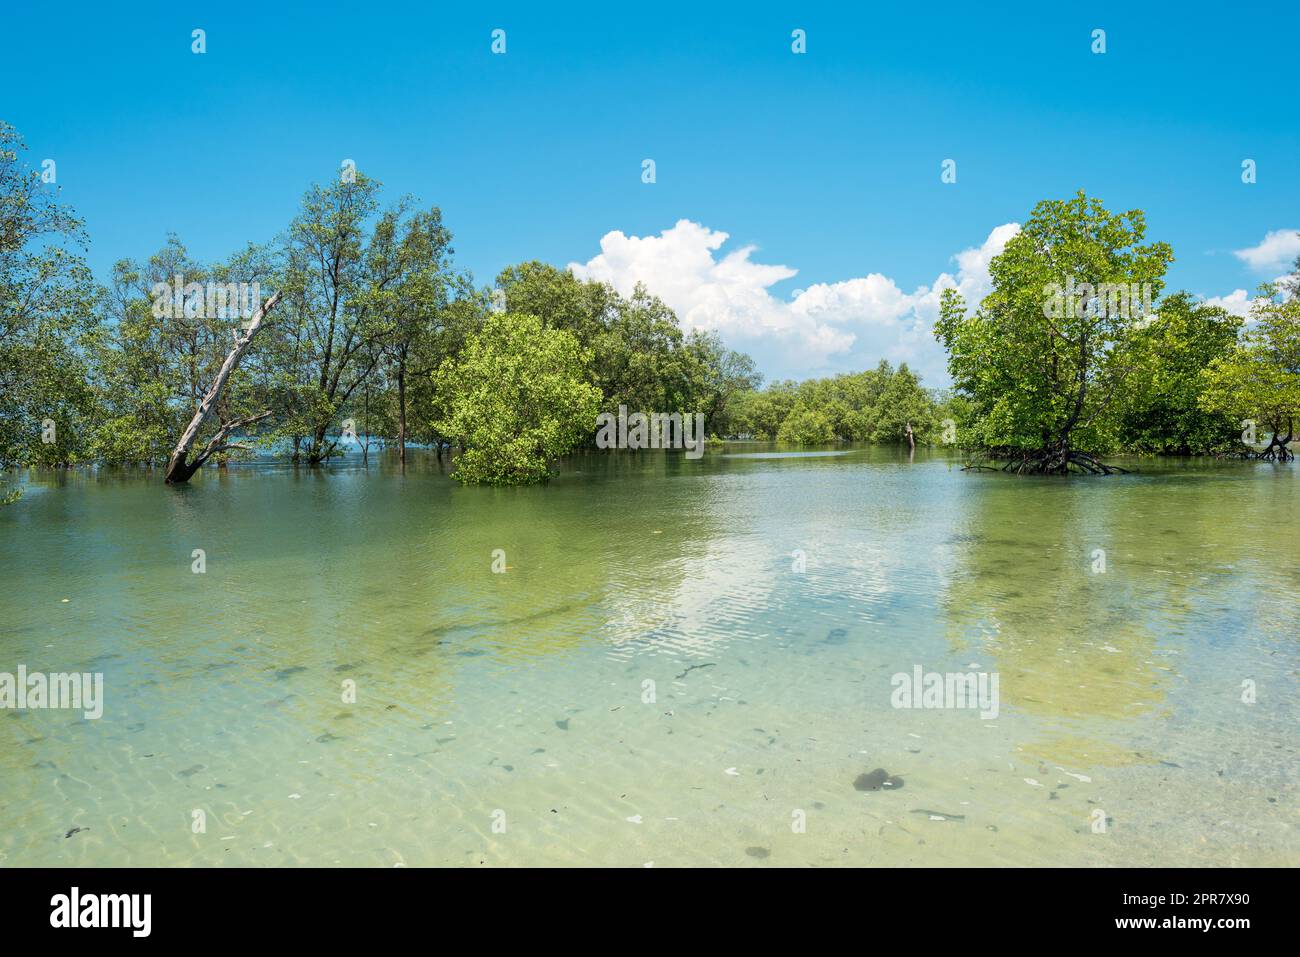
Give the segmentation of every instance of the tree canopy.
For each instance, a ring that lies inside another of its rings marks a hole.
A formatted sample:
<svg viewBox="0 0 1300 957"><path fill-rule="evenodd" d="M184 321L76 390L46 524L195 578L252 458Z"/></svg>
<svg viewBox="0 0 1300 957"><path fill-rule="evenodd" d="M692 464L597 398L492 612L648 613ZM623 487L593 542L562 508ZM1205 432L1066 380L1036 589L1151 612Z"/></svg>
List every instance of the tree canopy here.
<svg viewBox="0 0 1300 957"><path fill-rule="evenodd" d="M1237 446L1240 427L1228 413L1207 410L1200 401L1205 386L1200 372L1235 348L1242 320L1219 307L1202 304L1185 292L1166 297L1155 317L1135 330L1132 355L1134 367L1119 405L1119 431L1123 447L1135 451L1186 455L1196 453L1229 451Z"/></svg>
<svg viewBox="0 0 1300 957"><path fill-rule="evenodd" d="M461 355L444 361L434 376L438 416L435 427L443 434L457 438L463 450L456 461L453 476L465 482L497 485L537 483L549 478L553 459L573 449L593 432L602 394L586 377L592 358L570 331L546 327L537 316L502 312L489 317L481 330L470 337Z"/></svg>
<svg viewBox="0 0 1300 957"><path fill-rule="evenodd" d="M22 163L25 145L14 128L0 121L0 469L18 464L69 465L86 459L86 441L95 426L95 411L87 359L88 337L94 327L98 290L81 254L87 241L81 219L58 201L57 189L42 181L41 174Z"/></svg>
<svg viewBox="0 0 1300 957"><path fill-rule="evenodd" d="M1300 418L1300 297L1282 298L1275 287L1267 285L1251 307L1251 322L1240 343L1227 355L1215 358L1203 371L1205 391L1201 397L1201 407L1211 413L1222 413L1239 420L1244 435L1267 429L1270 438L1260 457L1286 461L1295 457L1289 446Z"/></svg>
<svg viewBox="0 0 1300 957"><path fill-rule="evenodd" d="M1166 243L1141 244L1147 230L1141 209L1113 215L1096 199L1079 192L1073 199L1040 201L1023 228L990 263L993 290L971 315L957 290L944 290L936 334L949 353L949 369L955 385L972 402L967 441L1013 462L1016 470L1063 474L1070 471L1110 472L1096 457L1117 445L1115 412L1120 391L1136 366L1136 332L1149 317L1148 307L1160 294L1172 251Z"/></svg>

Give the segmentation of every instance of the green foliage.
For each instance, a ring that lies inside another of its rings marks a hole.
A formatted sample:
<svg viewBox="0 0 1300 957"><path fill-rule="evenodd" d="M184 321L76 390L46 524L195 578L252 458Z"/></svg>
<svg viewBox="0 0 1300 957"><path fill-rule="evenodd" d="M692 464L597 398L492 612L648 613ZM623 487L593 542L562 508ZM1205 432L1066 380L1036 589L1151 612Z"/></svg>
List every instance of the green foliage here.
<svg viewBox="0 0 1300 957"><path fill-rule="evenodd" d="M528 314L501 313L489 317L481 330L470 337L461 356L443 361L434 378L439 415L434 428L459 440L462 450L455 462L454 477L466 483L501 485L537 483L549 478L551 460L573 449L593 432L602 394L588 380L591 357L570 331L546 327L540 319Z"/></svg>
<svg viewBox="0 0 1300 957"><path fill-rule="evenodd" d="M684 347L693 360L690 377L690 390L695 407L705 414L706 429L727 434L732 431L728 411L732 398L740 393L757 389L763 380L750 356L727 348L717 333L695 331L687 337Z"/></svg>
<svg viewBox="0 0 1300 957"><path fill-rule="evenodd" d="M762 391L749 391L738 394L728 406L734 435L748 435L761 440L774 440L782 423L796 405L795 383L787 380L772 383Z"/></svg>
<svg viewBox="0 0 1300 957"><path fill-rule="evenodd" d="M142 264L123 259L115 264L111 283L103 298L103 322L94 334L92 352L99 418L93 441L93 458L109 464L158 464L165 462L225 359L242 320L234 303L219 305L207 301L207 284L246 283L251 303L251 284L258 283L258 296L264 300L275 279L266 250L252 246L225 263L206 265L192 259L180 239L172 234L162 248ZM250 415L270 407L272 390L265 384L272 375L253 353L232 374L198 440L200 447L222 422ZM203 292L183 291L179 303L174 296L174 279L180 275L184 287L197 282Z"/></svg>
<svg viewBox="0 0 1300 957"><path fill-rule="evenodd" d="M1133 350L1134 371L1129 375L1121 402L1120 434L1123 446L1134 451L1173 454L1202 454L1228 450L1236 446L1241 429L1238 420L1222 411L1206 411L1200 401L1206 384L1201 372L1214 362L1234 353L1241 320L1222 309L1199 304L1186 292L1166 297L1152 322L1135 330Z"/></svg>
<svg viewBox="0 0 1300 957"><path fill-rule="evenodd" d="M505 269L497 276L497 286L504 297L503 307L507 311L541 317L547 326L570 332L580 342L591 344L612 325L614 316L618 310L618 296L611 285L580 280L568 271L537 261L528 261Z"/></svg>
<svg viewBox="0 0 1300 957"><path fill-rule="evenodd" d="M282 240L271 246L251 246L221 263L196 263L174 235L145 262L119 261L106 288L97 287L81 258L82 224L38 174L19 163L24 146L12 128L0 122L0 466L162 463L168 456L231 347L238 318L207 309L159 313L155 287L182 274L186 283L259 283L262 299L278 288L284 297L226 384L199 445L223 423L271 410L261 441L314 464L339 453L342 424L351 419L358 434L460 447L455 474L464 481L504 484L545 480L556 456L594 440L597 411L704 413L707 434L812 444L846 441L891 443L944 441L944 421L953 420L960 445L995 450L1131 449L1184 453L1235 448L1242 418L1286 437L1299 413L1295 299L1268 294L1239 347L1237 319L1181 294L1165 299L1155 320L1109 310L1060 313L1045 308L1049 283L1150 284L1156 297L1172 253L1162 242L1143 246L1143 213L1112 214L1088 197L1043 202L990 266L994 288L971 315L955 290L944 292L936 334L948 349L955 390L942 396L925 389L906 365L766 386L749 357L727 348L716 332L684 331L671 309L641 285L628 294L534 260L503 269L493 295L453 267L452 237L437 207L419 208L408 196L381 210L378 183L365 177L310 188ZM1283 288L1300 289L1300 267Z"/></svg>
<svg viewBox="0 0 1300 957"><path fill-rule="evenodd" d="M938 441L944 444L951 444L964 449L970 444L968 437L972 435L975 416L973 403L965 396L959 393L944 392L938 398L935 412L939 434ZM951 431L945 434L946 423L951 425Z"/></svg>
<svg viewBox="0 0 1300 957"><path fill-rule="evenodd" d="M1202 379L1204 390L1200 397L1200 406L1208 412L1224 414L1239 425L1242 420L1253 419L1258 423L1260 433L1270 432L1283 447L1294 437L1296 424L1300 417L1300 298L1280 300L1272 286L1266 286L1261 297L1256 299L1251 310L1251 322L1239 346L1230 353L1214 359L1204 371Z"/></svg>
<svg viewBox="0 0 1300 957"><path fill-rule="evenodd" d="M935 400L904 363L896 370L885 360L876 369L795 383L790 381L776 382L763 391L748 390L735 393L728 402L725 419L731 435L749 435L759 440L803 441L792 436L828 436L808 439L806 444L839 440L890 444L906 442L907 426L911 424L917 443L938 442L942 418ZM801 414L797 422L786 425L796 413L818 412L816 422ZM830 434L821 427L823 420Z"/></svg>
<svg viewBox="0 0 1300 957"><path fill-rule="evenodd" d="M469 337L482 326L489 312L487 296L470 288L468 277L460 276L455 279L456 292L438 312L437 326L425 329L412 352L405 379L409 411L406 420L408 434L413 441L429 444L441 444L449 439L434 426L436 399L432 372L445 360L461 354ZM390 421L395 424L384 435L396 435L399 389L393 387L401 384L390 366L386 391L381 392L391 411Z"/></svg>
<svg viewBox="0 0 1300 957"><path fill-rule="evenodd" d="M990 264L994 289L971 316L956 290L944 290L936 335L949 352L949 368L956 387L973 404L969 439L981 447L1055 455L1051 470L1064 470L1072 449L1107 450L1115 444L1115 410L1118 393L1135 366L1135 332L1142 317L1139 307L1119 308L1096 297L1076 307L1054 308L1053 300L1073 283L1134 288L1149 282L1150 302L1158 297L1172 252L1166 243L1142 244L1146 221L1140 209L1113 215L1081 191L1072 200L1039 202L1025 226Z"/></svg>
<svg viewBox="0 0 1300 957"><path fill-rule="evenodd" d="M334 453L340 437L330 435L349 409L350 402L382 362L378 342L386 322L376 307L385 285L395 280L394 249L398 213L390 212L371 225L378 210L378 182L358 173L353 181L311 186L303 198L300 211L290 225L285 250L285 299L275 320L278 388L285 406L278 432L291 440L295 460L301 455L314 465Z"/></svg>
<svg viewBox="0 0 1300 957"><path fill-rule="evenodd" d="M828 444L834 442L834 432L831 421L825 413L814 408L801 404L796 406L782 422L776 437L778 442L786 444L805 445L815 445Z"/></svg>
<svg viewBox="0 0 1300 957"><path fill-rule="evenodd" d="M939 433L939 418L935 401L931 395L921 388L918 378L903 364L888 380L879 402L879 414L871 434L871 441L892 444L905 444L908 425L912 428L915 439L919 444L937 441Z"/></svg>
<svg viewBox="0 0 1300 957"><path fill-rule="evenodd" d="M78 250L86 244L81 220L57 202L57 190L42 182L40 174L19 162L25 146L14 129L0 121L0 467L19 465L70 465L85 460L95 410L86 359L86 340L94 326L95 284ZM54 423L52 443L43 425L47 420Z"/></svg>
<svg viewBox="0 0 1300 957"><path fill-rule="evenodd" d="M592 354L591 380L604 396L603 409L614 413L620 404L635 412L704 412L707 430L725 431L728 401L735 393L756 387L761 380L748 356L727 349L716 334L696 331L684 336L674 312L639 284L627 298L607 284L579 280L570 273L542 263L528 262L504 270L497 279L508 311L539 316L547 327L568 331Z"/></svg>

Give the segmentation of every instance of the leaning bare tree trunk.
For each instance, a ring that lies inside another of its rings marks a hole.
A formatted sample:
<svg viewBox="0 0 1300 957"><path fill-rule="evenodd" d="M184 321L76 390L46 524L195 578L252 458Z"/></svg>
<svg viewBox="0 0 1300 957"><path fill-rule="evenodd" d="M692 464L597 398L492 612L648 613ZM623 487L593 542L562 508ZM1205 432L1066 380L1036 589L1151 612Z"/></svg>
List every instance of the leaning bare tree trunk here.
<svg viewBox="0 0 1300 957"><path fill-rule="evenodd" d="M211 455L241 446L224 441L236 430L270 416L269 411L223 423L198 456L191 460L190 453L199 432L218 400L226 382L260 328L265 317L280 300L281 294L276 292L254 312L246 331L242 338L236 331L234 344L169 459L165 479L168 484L186 483Z"/></svg>

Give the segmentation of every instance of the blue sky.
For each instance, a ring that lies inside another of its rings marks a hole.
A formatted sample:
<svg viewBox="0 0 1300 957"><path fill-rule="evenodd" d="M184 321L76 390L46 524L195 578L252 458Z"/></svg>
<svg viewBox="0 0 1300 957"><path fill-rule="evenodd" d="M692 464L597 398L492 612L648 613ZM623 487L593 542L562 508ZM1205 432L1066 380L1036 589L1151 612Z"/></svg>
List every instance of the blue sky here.
<svg viewBox="0 0 1300 957"><path fill-rule="evenodd" d="M1300 124L1294 79L1296 6L1184 4L1176 16L1127 4L894 5L739 4L716 10L703 4L503 5L143 4L128 12L102 3L16 6L5 13L0 55L7 75L0 116L24 133L33 163L54 157L64 198L87 220L97 276L119 257L147 257L172 230L202 259L218 259L284 229L309 182L333 178L345 157L384 183L387 198L407 192L441 208L456 237L457 260L485 285L508 263L537 258L621 283L650 278L688 324L712 327L755 356L768 376L804 376L871 365L882 355L911 359L931 384L942 384L942 357L926 337L927 291L944 272L977 291L995 227L1023 221L1036 201L1085 189L1114 209L1143 208L1150 237L1174 245L1170 286L1221 298L1275 276L1291 248L1289 232L1261 247L1270 232L1300 229ZM791 53L791 30L807 33L807 54ZM1241 183L1241 161L1257 162L1258 182ZM489 50L495 28L506 29L506 55ZM206 30L207 53L190 52L194 28ZM940 182L940 164L957 162L957 183ZM1106 30L1106 53L1090 52L1095 28ZM656 183L640 181L645 157L656 161Z"/></svg>

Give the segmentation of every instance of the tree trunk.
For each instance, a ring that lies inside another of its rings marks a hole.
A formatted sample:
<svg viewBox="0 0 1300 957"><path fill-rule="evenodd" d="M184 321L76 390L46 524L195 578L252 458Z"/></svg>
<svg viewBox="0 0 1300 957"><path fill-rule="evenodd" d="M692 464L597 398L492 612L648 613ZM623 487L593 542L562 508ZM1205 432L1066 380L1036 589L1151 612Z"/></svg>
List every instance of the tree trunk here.
<svg viewBox="0 0 1300 957"><path fill-rule="evenodd" d="M1258 456L1261 460L1286 462L1294 459L1295 455L1289 448L1289 444L1294 437L1290 429L1285 437L1279 436L1276 432L1272 435L1269 445Z"/></svg>
<svg viewBox="0 0 1300 957"><path fill-rule="evenodd" d="M190 452L201 428L218 401L226 382L261 326L265 317L281 299L281 293L277 292L257 308L242 338L236 330L234 344L170 457L165 478L167 484L186 483L211 455L236 447L226 443L225 439L236 429L268 417L269 411L224 423L198 456L191 461Z"/></svg>
<svg viewBox="0 0 1300 957"><path fill-rule="evenodd" d="M406 463L406 401L405 378L405 363L399 364L397 379L399 403L398 435L399 455L399 462L403 467Z"/></svg>
<svg viewBox="0 0 1300 957"><path fill-rule="evenodd" d="M307 463L314 466L322 463L326 457L325 443L329 422L317 426L312 435L307 454Z"/></svg>

